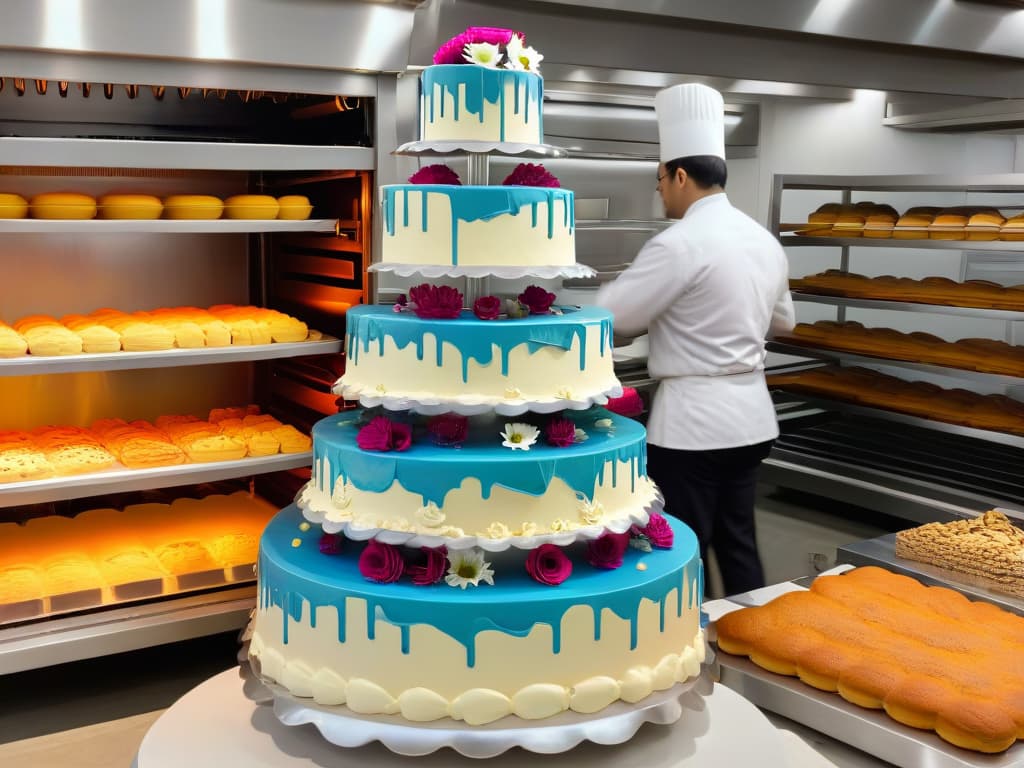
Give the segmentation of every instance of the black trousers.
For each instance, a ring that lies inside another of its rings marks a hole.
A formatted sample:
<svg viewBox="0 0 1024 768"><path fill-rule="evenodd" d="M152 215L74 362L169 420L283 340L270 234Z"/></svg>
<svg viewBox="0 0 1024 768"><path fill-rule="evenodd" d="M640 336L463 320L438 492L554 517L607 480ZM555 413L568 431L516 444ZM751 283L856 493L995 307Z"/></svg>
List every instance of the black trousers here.
<svg viewBox="0 0 1024 768"><path fill-rule="evenodd" d="M713 547L727 596L764 586L763 568L757 550L754 519L757 471L763 459L767 457L774 440L747 446L703 451L680 450L648 445L647 473L659 487L665 499L665 511L689 525L696 533L705 567L708 547Z"/></svg>

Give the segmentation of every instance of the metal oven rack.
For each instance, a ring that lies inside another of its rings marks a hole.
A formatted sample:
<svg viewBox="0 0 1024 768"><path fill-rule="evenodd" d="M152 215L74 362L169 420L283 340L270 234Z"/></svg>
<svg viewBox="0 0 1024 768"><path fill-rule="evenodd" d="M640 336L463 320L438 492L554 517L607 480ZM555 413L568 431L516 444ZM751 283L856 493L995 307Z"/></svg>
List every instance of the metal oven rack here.
<svg viewBox="0 0 1024 768"><path fill-rule="evenodd" d="M822 399L775 392L782 435L765 465L763 480L862 505L908 521L923 522L966 516L997 505L1024 508L1024 485L1020 480L1024 454L1021 438ZM783 194L793 190L830 191L845 204L868 193L951 193L1000 199L1009 208L1019 208L1024 199L1024 174L977 176L774 176L770 210L770 227L786 248L837 248L840 271L847 272L860 249L892 248L892 272L898 274L900 249L927 249L998 254L1011 261L1024 262L1024 242L987 241L907 240L863 238L809 237L787 232L782 222ZM957 387L1002 391L1012 396L1024 393L1024 379L816 348L770 342L769 351L841 365L881 366L906 371L906 376L936 374L958 380ZM1014 339L1015 323L1024 322L1024 312L930 305L918 303L817 295L794 290L794 302L835 306L837 321L846 320L847 309L882 310L1003 321L1007 340Z"/></svg>

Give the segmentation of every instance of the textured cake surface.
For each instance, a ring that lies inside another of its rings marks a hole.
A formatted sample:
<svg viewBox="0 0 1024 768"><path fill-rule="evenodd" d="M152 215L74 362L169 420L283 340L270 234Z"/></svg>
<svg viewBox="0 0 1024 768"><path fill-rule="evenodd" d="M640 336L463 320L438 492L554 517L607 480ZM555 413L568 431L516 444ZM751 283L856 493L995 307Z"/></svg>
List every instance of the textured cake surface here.
<svg viewBox="0 0 1024 768"><path fill-rule="evenodd" d="M619 699L632 702L698 674L704 650L698 615L703 583L695 535L679 522L671 523L675 536L674 548L646 553L630 548L618 570L595 569L572 550L573 571L570 579L554 588L530 579L522 565L525 553L510 550L494 562L494 583L464 590L441 584L424 587L403 582L383 584L365 580L356 565L364 544L348 541L337 556L318 551L319 530L301 530L303 517L295 506L284 509L267 528L261 541L259 606L251 650L263 675L323 704L343 704L360 713L397 713L417 722L449 717L480 725L511 714L533 720L568 710L592 713Z"/></svg>
<svg viewBox="0 0 1024 768"><path fill-rule="evenodd" d="M500 433L506 421L485 416L474 418L466 443L457 449L433 444L421 420L414 420L413 444L405 451L372 452L360 449L357 440L362 414L351 411L321 420L314 427L314 466L312 479L300 496L300 505L307 510L307 517L332 532L344 529L349 536L362 536L360 530L380 529L455 540L471 537L486 541L588 530L592 539L609 527L621 533L634 523L646 524L649 510L659 501L657 490L646 474L645 429L638 423L596 408L567 414L587 438L565 448L539 443L522 452L503 447Z"/></svg>
<svg viewBox="0 0 1024 768"><path fill-rule="evenodd" d="M480 321L468 310L456 319L428 320L384 306L359 306L346 314L346 371L337 390L350 400L372 395L432 402L499 405L547 403L577 409L622 393L613 369L612 315L599 307L565 311L562 315L535 315L511 321Z"/></svg>
<svg viewBox="0 0 1024 768"><path fill-rule="evenodd" d="M574 228L574 195L572 191L555 187L428 185L403 184L383 186L381 191L384 228L382 243L382 262L423 265L482 266L562 266L575 264Z"/></svg>

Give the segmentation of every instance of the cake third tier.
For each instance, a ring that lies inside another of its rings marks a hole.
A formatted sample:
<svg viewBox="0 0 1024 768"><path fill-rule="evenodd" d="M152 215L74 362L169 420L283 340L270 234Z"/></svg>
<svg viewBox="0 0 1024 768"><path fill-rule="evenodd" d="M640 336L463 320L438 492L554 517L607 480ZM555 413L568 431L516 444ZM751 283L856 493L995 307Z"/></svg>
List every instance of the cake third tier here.
<svg viewBox="0 0 1024 768"><path fill-rule="evenodd" d="M612 314L600 308L563 309L563 314L534 315L514 320L482 321L466 310L453 319L425 319L384 306L359 306L347 312L346 370L334 392L367 405L438 413L454 409L464 413L495 409L503 414L585 408L622 393L613 369Z"/></svg>
<svg viewBox="0 0 1024 768"><path fill-rule="evenodd" d="M314 464L312 478L298 499L308 518L330 532L345 531L350 537L365 538L383 529L400 534L390 540L405 543L415 535L434 546L444 543L455 548L477 545L490 549L537 546L537 536L568 540L597 537L607 529L624 533L633 523L646 524L649 510L660 507L657 489L646 475L645 429L638 423L598 408L569 414L569 419L530 416L540 438L531 444L530 423L512 428L523 437L516 443L505 420L487 416L470 419L461 446L439 444L439 437L450 441L451 429L436 430L436 419L405 417L400 423L411 427L411 440L404 450L373 451L361 449L359 435L370 415L354 410L323 419L314 426ZM569 445L551 446L552 421L562 422Z"/></svg>

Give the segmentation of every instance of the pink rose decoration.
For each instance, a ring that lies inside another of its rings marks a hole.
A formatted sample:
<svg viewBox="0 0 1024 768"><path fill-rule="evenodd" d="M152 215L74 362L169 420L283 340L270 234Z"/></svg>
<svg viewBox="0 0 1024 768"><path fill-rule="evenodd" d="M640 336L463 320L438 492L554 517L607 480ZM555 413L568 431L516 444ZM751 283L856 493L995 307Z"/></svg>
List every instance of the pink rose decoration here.
<svg viewBox="0 0 1024 768"><path fill-rule="evenodd" d="M431 185L461 185L461 180L455 171L445 164L435 164L423 167L414 173L408 180L410 184Z"/></svg>
<svg viewBox="0 0 1024 768"><path fill-rule="evenodd" d="M485 296L477 299L474 303L473 311L477 318L484 320L492 320L497 319L500 315L502 304L501 300L494 296Z"/></svg>
<svg viewBox="0 0 1024 768"><path fill-rule="evenodd" d="M375 540L371 540L360 556L358 563L360 572L366 579L382 583L393 583L400 579L404 571L404 562L398 548Z"/></svg>
<svg viewBox="0 0 1024 768"><path fill-rule="evenodd" d="M484 27L471 27L447 41L438 49L433 58L433 64L461 64L466 63L463 57L466 45L472 43L489 43L501 46L506 46L513 34L518 34L525 41L524 36L509 29Z"/></svg>
<svg viewBox="0 0 1024 768"><path fill-rule="evenodd" d="M629 533L618 534L611 532L607 532L597 539L589 541L586 559L593 566L605 569L615 569L621 567L624 554L628 546L629 538Z"/></svg>
<svg viewBox="0 0 1024 768"><path fill-rule="evenodd" d="M505 179L501 184L508 185L556 188L561 187L558 179L547 171L542 164L520 163Z"/></svg>
<svg viewBox="0 0 1024 768"><path fill-rule="evenodd" d="M437 444L445 446L459 446L465 441L468 429L468 418L455 414L442 414L431 419L428 423L428 429Z"/></svg>
<svg viewBox="0 0 1024 768"><path fill-rule="evenodd" d="M329 555L336 555L341 553L344 539L339 534L323 533L319 541L319 551L324 554Z"/></svg>
<svg viewBox="0 0 1024 768"><path fill-rule="evenodd" d="M644 409L643 402L635 388L628 387L623 389L623 395L617 398L609 398L605 406L606 409L614 413L627 417L635 417L641 415Z"/></svg>
<svg viewBox="0 0 1024 768"><path fill-rule="evenodd" d="M524 292L519 295L518 299L521 304L529 308L530 314L547 314L556 297L555 294L549 292L537 285L531 285L526 288Z"/></svg>
<svg viewBox="0 0 1024 768"><path fill-rule="evenodd" d="M406 424L391 421L386 416L376 416L367 425L360 429L356 439L358 445L361 449L369 451L388 451L392 450L401 451L407 450L411 444L411 427Z"/></svg>
<svg viewBox="0 0 1024 768"><path fill-rule="evenodd" d="M370 421L370 423L361 428L356 437L357 444L361 449L371 451L387 451L391 449L391 442L392 422L384 416L377 416Z"/></svg>
<svg viewBox="0 0 1024 768"><path fill-rule="evenodd" d="M558 447L566 447L575 443L575 434L576 428L575 423L565 418L554 418L548 425L546 432L547 442L551 445Z"/></svg>
<svg viewBox="0 0 1024 768"><path fill-rule="evenodd" d="M429 585L439 582L445 574L448 566L446 547L434 548L422 547L421 551L425 556L424 564L411 565L407 568L407 572L411 577L413 584L422 586Z"/></svg>
<svg viewBox="0 0 1024 768"><path fill-rule="evenodd" d="M414 306L414 311L418 317L429 319L450 319L459 317L463 304L463 295L456 289L449 286L436 286L425 283L409 289L409 297Z"/></svg>
<svg viewBox="0 0 1024 768"><path fill-rule="evenodd" d="M396 451L405 451L410 447L412 440L411 438L412 434L411 426L407 424L398 422L392 422L391 429L391 447Z"/></svg>
<svg viewBox="0 0 1024 768"><path fill-rule="evenodd" d="M456 64L465 63L462 57L466 45L471 41L466 37L465 33L461 33L445 42L435 53L433 59L433 64Z"/></svg>
<svg viewBox="0 0 1024 768"><path fill-rule="evenodd" d="M526 561L526 569L531 577L542 584L554 586L562 583L569 577L572 571L572 563L560 548L553 544L547 543L531 551Z"/></svg>
<svg viewBox="0 0 1024 768"><path fill-rule="evenodd" d="M664 516L653 511L650 515L648 524L644 528L640 529L641 533L648 538L652 546L667 549L672 547L674 540L674 533L668 522Z"/></svg>

